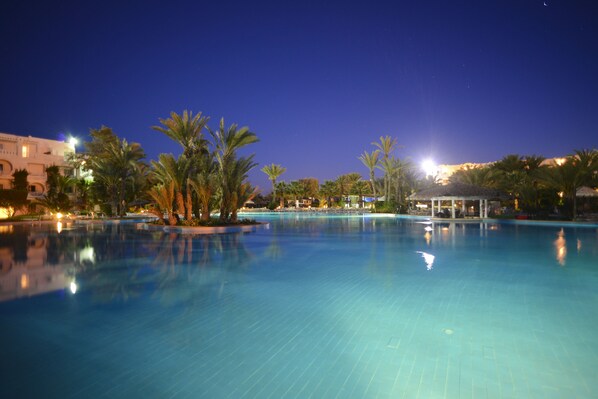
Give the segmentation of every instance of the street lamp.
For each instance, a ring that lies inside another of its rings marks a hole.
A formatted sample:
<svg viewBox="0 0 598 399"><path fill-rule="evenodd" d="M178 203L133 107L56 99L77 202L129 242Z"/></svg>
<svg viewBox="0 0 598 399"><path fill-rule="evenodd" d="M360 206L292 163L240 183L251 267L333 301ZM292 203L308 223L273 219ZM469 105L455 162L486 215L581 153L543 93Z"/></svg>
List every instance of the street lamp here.
<svg viewBox="0 0 598 399"><path fill-rule="evenodd" d="M429 176L434 176L436 175L438 170L437 166L433 160L431 159L427 159L422 162L421 166L426 175L426 177Z"/></svg>

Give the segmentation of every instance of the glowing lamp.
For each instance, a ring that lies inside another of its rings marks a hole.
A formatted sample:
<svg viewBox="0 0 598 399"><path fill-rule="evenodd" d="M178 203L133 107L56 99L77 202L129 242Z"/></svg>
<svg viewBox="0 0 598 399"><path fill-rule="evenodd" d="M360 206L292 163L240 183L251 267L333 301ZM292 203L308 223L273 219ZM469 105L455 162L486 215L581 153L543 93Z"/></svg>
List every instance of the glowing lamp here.
<svg viewBox="0 0 598 399"><path fill-rule="evenodd" d="M437 171L437 166L433 160L429 159L422 161L422 168L427 176L432 176L436 175Z"/></svg>

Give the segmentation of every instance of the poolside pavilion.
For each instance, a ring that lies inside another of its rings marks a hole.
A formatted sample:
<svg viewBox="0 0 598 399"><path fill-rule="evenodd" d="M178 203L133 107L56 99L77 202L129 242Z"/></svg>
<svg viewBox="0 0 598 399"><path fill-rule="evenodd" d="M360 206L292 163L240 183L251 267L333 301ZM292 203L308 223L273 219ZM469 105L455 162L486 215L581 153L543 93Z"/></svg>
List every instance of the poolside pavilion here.
<svg viewBox="0 0 598 399"><path fill-rule="evenodd" d="M498 190L461 183L448 183L450 184L431 187L412 194L407 198L411 201L430 202L430 216L433 217L440 215L454 219L458 217L471 217L488 218L488 201L500 199L504 197ZM476 213L476 205L478 205L478 210Z"/></svg>

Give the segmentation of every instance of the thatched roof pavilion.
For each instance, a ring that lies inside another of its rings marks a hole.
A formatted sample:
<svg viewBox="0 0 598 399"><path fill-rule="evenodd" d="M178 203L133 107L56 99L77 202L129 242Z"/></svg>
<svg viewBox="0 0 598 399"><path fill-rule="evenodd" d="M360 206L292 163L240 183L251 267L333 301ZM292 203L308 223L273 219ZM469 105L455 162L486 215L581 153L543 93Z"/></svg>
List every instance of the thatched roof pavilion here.
<svg viewBox="0 0 598 399"><path fill-rule="evenodd" d="M488 211L488 200L502 199L505 196L498 190L461 183L448 183L450 184L431 187L417 192L408 197L409 200L418 201L432 201L431 217L441 213L445 217L450 216L442 213L442 201L451 201L451 208L450 217L454 218L458 216L462 217L471 213L466 206L466 201L479 201L479 217L487 217ZM456 202L460 202L459 211L456 207ZM435 205L437 203L437 213L435 214Z"/></svg>

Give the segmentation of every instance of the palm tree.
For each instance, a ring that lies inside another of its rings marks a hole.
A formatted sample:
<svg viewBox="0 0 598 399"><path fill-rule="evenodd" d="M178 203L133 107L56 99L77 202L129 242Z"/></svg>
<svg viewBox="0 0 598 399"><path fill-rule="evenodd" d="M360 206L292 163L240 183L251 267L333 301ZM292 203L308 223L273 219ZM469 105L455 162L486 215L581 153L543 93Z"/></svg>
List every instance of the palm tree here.
<svg viewBox="0 0 598 399"><path fill-rule="evenodd" d="M371 188L374 198L376 198L375 177L375 170L379 163L379 158L380 150L376 150L370 153L365 152L357 158L369 169L369 177Z"/></svg>
<svg viewBox="0 0 598 399"><path fill-rule="evenodd" d="M221 207L220 221L237 222L237 211L244 203L248 199L256 194L255 189L249 185L246 181L249 171L257 165L253 160L253 155L246 157L242 157L233 161L228 170L227 181L228 185L227 190L223 190L223 203L226 205Z"/></svg>
<svg viewBox="0 0 598 399"><path fill-rule="evenodd" d="M119 144L111 145L107 148L108 156L107 162L109 162L112 170L118 179L119 184L116 188L116 194L113 198L116 202L116 204L113 203L113 209L119 209L118 214L123 217L126 209L126 185L132 181L139 170L139 161L145 157L145 155L139 143L133 143L129 144L125 138Z"/></svg>
<svg viewBox="0 0 598 399"><path fill-rule="evenodd" d="M359 199L358 203L363 209L363 197L365 193L366 195L368 188L369 190L369 184L365 181L361 180L357 180L359 181L354 182L351 188L351 189L350 193L354 195L358 195Z"/></svg>
<svg viewBox="0 0 598 399"><path fill-rule="evenodd" d="M483 187L494 187L496 183L497 178L495 169L489 166L483 166L481 167L476 167L465 169L461 169L455 172L450 178L450 182L457 182L472 185Z"/></svg>
<svg viewBox="0 0 598 399"><path fill-rule="evenodd" d="M174 182L174 192L177 211L182 213L186 220L191 220L192 216L191 190L188 184L188 178L191 162L183 155L176 160L172 154L159 154L159 161L151 161L155 178L162 184L166 184L170 182Z"/></svg>
<svg viewBox="0 0 598 399"><path fill-rule="evenodd" d="M219 129L215 131L209 130L214 141L216 161L218 165L218 171L220 182L221 197L220 212L220 221L228 220L233 204L239 200L234 198L236 198L239 187L247 176L247 173L256 165L253 161L253 155L246 158L236 159L236 150L258 141L257 136L246 127L238 128L236 124L232 124L229 128L225 128L224 119L221 119Z"/></svg>
<svg viewBox="0 0 598 399"><path fill-rule="evenodd" d="M326 180L320 187L319 193L321 201L322 202L326 201L327 206L330 207L332 206L332 198L336 195L337 191L337 186L334 181Z"/></svg>
<svg viewBox="0 0 598 399"><path fill-rule="evenodd" d="M189 178L190 185L196 194L199 202L200 216L201 220L205 222L210 219L210 213L212 209L215 195L219 187L218 182L217 166L211 154L207 154L201 158L197 173Z"/></svg>
<svg viewBox="0 0 598 399"><path fill-rule="evenodd" d="M563 164L548 168L542 171L540 179L546 184L562 193L564 198L567 198L572 205L571 214L572 219L575 220L577 216L577 189L585 185L592 185L596 183L596 177L598 173L598 151L594 150L576 150L574 155L568 156Z"/></svg>
<svg viewBox="0 0 598 399"><path fill-rule="evenodd" d="M275 190L278 194L279 200L279 205L280 209L285 207L285 200L289 199L290 194L291 196L289 184L288 184L283 181L279 181L281 182L276 183Z"/></svg>
<svg viewBox="0 0 598 399"><path fill-rule="evenodd" d="M346 173L345 175L338 176L336 180L334 182L336 187L336 191L335 194L339 195L341 199L341 201L345 202L345 196L349 191L351 182L349 177Z"/></svg>
<svg viewBox="0 0 598 399"><path fill-rule="evenodd" d="M272 184L272 192L273 196L272 201L275 202L276 200L276 190L275 192L276 182L277 178L285 172L286 168L282 167L281 165L272 163L271 165L266 165L260 170L267 175Z"/></svg>
<svg viewBox="0 0 598 399"><path fill-rule="evenodd" d="M180 144L183 148L183 154L187 159L191 159L199 153L207 151L207 142L204 138L202 133L203 129L207 127L209 117L202 116L201 112L195 115L191 112L185 110L181 116L175 112L171 112L169 119L158 119L163 126L153 126L152 128L165 134L172 139Z"/></svg>
<svg viewBox="0 0 598 399"><path fill-rule="evenodd" d="M47 189L45 196L38 200L38 204L46 208L52 212L65 212L71 210L73 204L70 199L68 193L76 183L76 181L73 177L61 175L59 166L54 165L46 168L47 179L46 183Z"/></svg>
<svg viewBox="0 0 598 399"><path fill-rule="evenodd" d="M176 225L177 221L173 211L172 205L175 199L174 190L174 182L172 181L165 184L159 184L152 187L148 192L148 193L155 202L157 206L157 208L152 209L152 213L156 215L164 225L163 213L167 214L169 224L172 226Z"/></svg>
<svg viewBox="0 0 598 399"><path fill-rule="evenodd" d="M237 222L237 214L238 208L244 204L248 201L253 199L258 193L257 188L253 186L248 182L244 182L238 186L237 197L237 205L232 208L231 213L231 219L230 217L231 222Z"/></svg>
<svg viewBox="0 0 598 399"><path fill-rule="evenodd" d="M313 200L313 198L317 196L319 188L319 183L317 179L315 178L303 178L298 181L301 186L302 186L302 190L305 196Z"/></svg>
<svg viewBox="0 0 598 399"><path fill-rule="evenodd" d="M389 135L379 138L379 142L372 142L372 144L378 148L382 152L383 156L383 161L389 159L390 155L398 146L396 138L391 138ZM390 181L389 183L390 177L385 174L384 179L384 194L386 198L388 198L390 189L389 190Z"/></svg>

